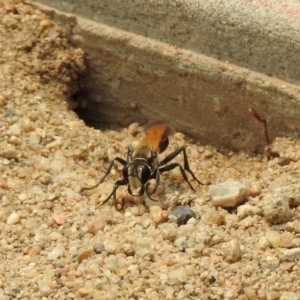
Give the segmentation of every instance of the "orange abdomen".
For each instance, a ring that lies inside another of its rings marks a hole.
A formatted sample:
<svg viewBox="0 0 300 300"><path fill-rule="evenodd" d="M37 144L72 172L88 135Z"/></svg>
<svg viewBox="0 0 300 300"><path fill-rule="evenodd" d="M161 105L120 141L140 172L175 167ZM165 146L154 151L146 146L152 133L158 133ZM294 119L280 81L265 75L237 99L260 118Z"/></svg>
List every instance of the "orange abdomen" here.
<svg viewBox="0 0 300 300"><path fill-rule="evenodd" d="M138 147L144 145L149 145L152 151L155 152L162 152L167 148L168 144L168 136L174 133L174 131L172 127L161 121L157 121L150 123L144 127L144 128L146 135L143 140L139 143Z"/></svg>

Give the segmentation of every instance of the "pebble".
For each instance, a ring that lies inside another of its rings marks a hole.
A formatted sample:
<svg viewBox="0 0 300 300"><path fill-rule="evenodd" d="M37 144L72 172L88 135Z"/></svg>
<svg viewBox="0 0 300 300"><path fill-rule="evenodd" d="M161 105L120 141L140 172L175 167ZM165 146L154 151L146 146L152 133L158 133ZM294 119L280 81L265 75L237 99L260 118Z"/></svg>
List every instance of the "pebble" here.
<svg viewBox="0 0 300 300"><path fill-rule="evenodd" d="M169 282L170 285L177 285L186 282L188 278L187 272L186 272L185 268L181 267L169 272L168 274Z"/></svg>
<svg viewBox="0 0 300 300"><path fill-rule="evenodd" d="M279 300L300 300L300 293L288 292L283 292L280 297Z"/></svg>
<svg viewBox="0 0 300 300"><path fill-rule="evenodd" d="M239 219L243 219L249 216L259 215L261 210L257 207L252 206L247 204L239 206L238 205L237 212L237 217L238 215Z"/></svg>
<svg viewBox="0 0 300 300"><path fill-rule="evenodd" d="M60 257L62 257L65 252L65 249L64 245L65 244L59 243L53 248L53 250L48 253L48 259L51 260L56 260Z"/></svg>
<svg viewBox="0 0 300 300"><path fill-rule="evenodd" d="M104 243L104 247L105 251L109 254L114 254L116 250L117 246L117 244L113 242L109 241L105 241Z"/></svg>
<svg viewBox="0 0 300 300"><path fill-rule="evenodd" d="M290 184L281 188L279 188L275 191L277 192L286 195L288 199L290 207L298 207L300 204L300 184L296 183L297 184Z"/></svg>
<svg viewBox="0 0 300 300"><path fill-rule="evenodd" d="M149 217L157 224L161 223L164 219L164 217L163 212L161 207L157 206L152 206L148 209L150 210L150 214Z"/></svg>
<svg viewBox="0 0 300 300"><path fill-rule="evenodd" d="M13 225L18 223L20 219L19 214L16 212L12 212L7 219L6 223L9 225Z"/></svg>
<svg viewBox="0 0 300 300"><path fill-rule="evenodd" d="M97 243L93 246L93 249L96 254L100 254L101 253L105 250L104 245L103 243L99 242Z"/></svg>
<svg viewBox="0 0 300 300"><path fill-rule="evenodd" d="M172 222L177 223L179 226L187 223L189 220L190 219L195 217L195 213L194 212L190 207L186 206L178 206L174 208L171 213L168 217L169 221Z"/></svg>
<svg viewBox="0 0 300 300"><path fill-rule="evenodd" d="M56 241L62 238L64 236L58 232L51 232L49 236L51 240Z"/></svg>
<svg viewBox="0 0 300 300"><path fill-rule="evenodd" d="M51 270L44 270L46 271L42 274L42 278L37 280L38 287L41 293L47 295L50 291L50 286L53 280L54 280L55 270L49 269Z"/></svg>
<svg viewBox="0 0 300 300"><path fill-rule="evenodd" d="M174 241L174 240L177 235L177 229L178 227L176 223L162 223L164 224L160 224L159 227L158 227L164 239L167 240Z"/></svg>
<svg viewBox="0 0 300 300"><path fill-rule="evenodd" d="M184 224L186 225L179 226L177 230L177 236L189 236L194 232L195 228L196 227L192 224Z"/></svg>
<svg viewBox="0 0 300 300"><path fill-rule="evenodd" d="M275 191L275 190L283 187L288 185L289 183L285 175L284 175L282 176L281 176L277 178L276 178L270 183L269 188L270 190Z"/></svg>
<svg viewBox="0 0 300 300"><path fill-rule="evenodd" d="M10 159L17 158L18 154L18 152L15 148L14 149L11 145L10 148L5 149L1 151L0 155L5 158Z"/></svg>
<svg viewBox="0 0 300 300"><path fill-rule="evenodd" d="M94 250L92 249L88 249L83 251L78 255L77 260L80 263L84 260L89 258L95 254Z"/></svg>
<svg viewBox="0 0 300 300"><path fill-rule="evenodd" d="M245 294L246 295L248 300L256 300L258 299L257 294L254 288L252 287L246 287L243 289Z"/></svg>
<svg viewBox="0 0 300 300"><path fill-rule="evenodd" d="M288 249L284 251L283 252L282 261L288 261L290 262L295 261L299 261L300 259L300 248L294 248L292 249Z"/></svg>
<svg viewBox="0 0 300 300"><path fill-rule="evenodd" d="M277 224L287 222L291 220L292 214L289 205L288 198L284 195L280 193L271 193L273 194L268 194L263 198L263 202L262 209L264 217L272 224Z"/></svg>
<svg viewBox="0 0 300 300"><path fill-rule="evenodd" d="M217 207L235 207L240 203L245 200L248 196L250 191L250 188L244 184L240 182L236 181L231 182L219 184L214 184L209 186L209 191L212 201L213 205Z"/></svg>
<svg viewBox="0 0 300 300"><path fill-rule="evenodd" d="M281 242L281 235L280 233L276 231L268 230L265 235L267 241L271 244L273 248L276 248L280 246Z"/></svg>
<svg viewBox="0 0 300 300"><path fill-rule="evenodd" d="M222 248L223 250L223 255L226 260L230 262L235 262L241 259L243 253L241 249L240 244L237 239L234 239L230 241L223 244Z"/></svg>
<svg viewBox="0 0 300 300"><path fill-rule="evenodd" d="M224 222L226 212L222 212L218 211L213 207L214 208L208 207L207 208L206 206L205 211L201 218L202 221L207 224L215 224L219 226L220 225Z"/></svg>

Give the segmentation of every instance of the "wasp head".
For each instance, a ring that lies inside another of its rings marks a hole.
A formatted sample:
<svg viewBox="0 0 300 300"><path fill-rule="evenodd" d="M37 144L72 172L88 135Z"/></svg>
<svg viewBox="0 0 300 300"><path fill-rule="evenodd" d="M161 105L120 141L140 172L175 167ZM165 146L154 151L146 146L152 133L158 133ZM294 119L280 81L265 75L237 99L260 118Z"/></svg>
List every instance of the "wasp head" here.
<svg viewBox="0 0 300 300"><path fill-rule="evenodd" d="M151 174L151 170L149 166L149 165L144 162L137 161L133 161L135 162L129 163L124 167L123 172L123 177L128 179L129 186L135 189L140 188L144 189L144 185L150 178Z"/></svg>

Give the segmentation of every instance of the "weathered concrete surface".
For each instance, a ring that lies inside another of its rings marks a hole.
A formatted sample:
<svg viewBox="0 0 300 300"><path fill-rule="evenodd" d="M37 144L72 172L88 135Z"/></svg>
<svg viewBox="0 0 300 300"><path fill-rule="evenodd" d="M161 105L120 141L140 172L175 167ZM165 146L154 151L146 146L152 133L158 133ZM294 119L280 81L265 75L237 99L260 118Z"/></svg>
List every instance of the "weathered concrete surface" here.
<svg viewBox="0 0 300 300"><path fill-rule="evenodd" d="M236 149L261 150L265 143L261 134L261 126L248 113L248 108L253 107L268 120L271 136L282 135L298 136L300 125L300 89L297 85L300 71L296 63L300 57L299 34L292 30L300 21L291 22L286 18L290 26L283 29L285 20L279 12L280 22L276 19L273 25L264 26L261 14L265 14L265 20L272 22L270 18L276 14L277 1L269 1L273 6L261 5L264 1L256 1L259 5L254 5L257 18L252 17L253 27L247 17L246 10L232 13L232 8L238 6L243 1L235 1L237 6L232 5L233 1L227 1L226 5L219 1L211 1L205 4L200 1L185 1L184 5L179 1L155 1L140 1L129 7L127 1L104 1L86 1L85 6L81 6L73 1L51 1L51 5L58 5L63 10L78 13L77 18L56 14L52 15L71 29L73 42L86 51L88 68L80 100L86 107L86 111L91 117L98 118L103 122L116 123L126 125L134 121L142 123L155 119L163 119L171 122L177 130L185 132L204 142ZM191 7L195 8L192 15L184 14ZM183 5L176 8L170 3ZM83 14L91 19L82 18ZM53 9L42 7L49 11ZM265 75L272 74L273 78Z"/></svg>
<svg viewBox="0 0 300 300"><path fill-rule="evenodd" d="M185 49L247 68L269 76L276 77L289 82L299 84L300 80L300 68L298 67L300 54L300 37L299 33L300 23L300 2L296 0L212 0L208 1L194 0L141 0L135 1L113 0L88 0L84 1L68 0L37 0L40 2L70 13L110 26L119 28L146 37L181 47Z"/></svg>

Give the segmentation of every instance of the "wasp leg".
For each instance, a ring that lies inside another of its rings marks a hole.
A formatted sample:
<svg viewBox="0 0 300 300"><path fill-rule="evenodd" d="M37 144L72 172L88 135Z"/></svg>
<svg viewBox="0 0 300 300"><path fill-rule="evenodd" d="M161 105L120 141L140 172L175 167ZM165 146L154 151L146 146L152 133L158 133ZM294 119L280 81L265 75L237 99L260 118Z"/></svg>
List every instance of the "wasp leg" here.
<svg viewBox="0 0 300 300"><path fill-rule="evenodd" d="M119 162L121 165L125 166L128 162L125 160L119 157L115 157L111 162L105 174L101 180L95 185L91 187L82 188L80 191L80 193L84 192L84 191L93 189L103 182L106 177L110 172L113 166L115 161Z"/></svg>
<svg viewBox="0 0 300 300"><path fill-rule="evenodd" d="M161 173L166 171L170 171L177 167L179 167L184 180L187 182L192 190L195 191L195 190L191 184L190 183L187 176L185 171L182 166L178 163L173 163L168 165L167 165L159 168ZM196 179L201 185L202 183L200 182Z"/></svg>
<svg viewBox="0 0 300 300"><path fill-rule="evenodd" d="M132 154L134 151L134 149L132 145L128 145L127 157L127 161L129 162L132 161Z"/></svg>
<svg viewBox="0 0 300 300"><path fill-rule="evenodd" d="M160 172L158 168L154 170L149 179L149 180L151 179L155 179L155 186L151 193L152 194L154 194L156 191L159 185L160 181ZM149 182L146 185L146 189L148 188Z"/></svg>
<svg viewBox="0 0 300 300"><path fill-rule="evenodd" d="M182 146L178 148L173 152L171 153L160 162L160 165L163 166L169 162L173 159L181 153L179 152L183 152L184 162L184 170L183 169L181 165L177 163L176 165L172 164L170 165L174 167L168 168L168 166L158 168L161 172L173 170L176 166L179 166L183 177L189 184L191 186L184 171L185 170L185 171L189 172L195 181L202 185L206 185L205 184L198 180L192 171L189 166L188 160L185 147L183 146Z"/></svg>
<svg viewBox="0 0 300 300"><path fill-rule="evenodd" d="M156 199L151 197L151 194L154 194L156 192L154 190L156 190L156 187L150 195L150 193L148 193L147 188L147 184L145 188L143 185L143 189L147 197L151 200L157 202L161 200Z"/></svg>
<svg viewBox="0 0 300 300"><path fill-rule="evenodd" d="M112 192L111 193L103 202L101 205L101 206L104 205L113 195L113 200L114 200L116 204L116 192L119 187L120 186L128 184L128 180L127 179L124 179L116 181Z"/></svg>

